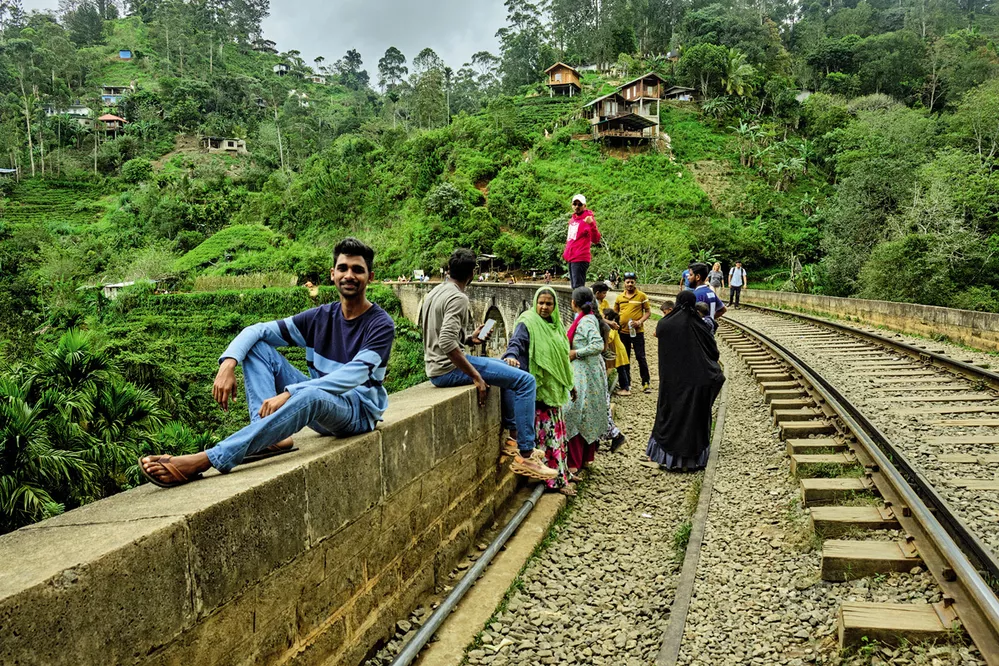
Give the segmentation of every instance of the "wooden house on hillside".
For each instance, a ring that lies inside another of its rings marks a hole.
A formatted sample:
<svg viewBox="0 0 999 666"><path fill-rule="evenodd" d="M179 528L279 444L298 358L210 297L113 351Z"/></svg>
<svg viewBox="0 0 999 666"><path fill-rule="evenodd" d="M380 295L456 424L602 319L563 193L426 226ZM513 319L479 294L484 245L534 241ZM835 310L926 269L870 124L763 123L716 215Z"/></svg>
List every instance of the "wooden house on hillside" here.
<svg viewBox="0 0 999 666"><path fill-rule="evenodd" d="M600 139L651 140L659 137L658 100L655 104L654 114L650 112L651 106L646 100L631 101L619 92L614 92L596 99L584 106L584 112L589 115L593 138Z"/></svg>
<svg viewBox="0 0 999 666"><path fill-rule="evenodd" d="M124 125L128 123L124 118L111 114L104 114L97 119L97 128L108 133L116 134L120 131L124 129Z"/></svg>
<svg viewBox="0 0 999 666"><path fill-rule="evenodd" d="M104 105L108 107L117 106L123 97L135 90L134 85L131 84L127 85L104 85L101 89L101 98Z"/></svg>
<svg viewBox="0 0 999 666"><path fill-rule="evenodd" d="M665 80L654 72L650 72L642 76L627 82L622 85L619 89L621 93L627 100L632 102L642 100L656 100L661 99L665 88Z"/></svg>
<svg viewBox="0 0 999 666"><path fill-rule="evenodd" d="M92 111L90 107L79 99L65 107L57 106L49 104L44 107L44 114L49 117L65 115L76 121L78 125L85 128L90 126L92 115Z"/></svg>
<svg viewBox="0 0 999 666"><path fill-rule="evenodd" d="M571 97L578 95L581 91L579 71L563 63L559 62L545 70L549 78L547 84L549 90L550 96L559 95L567 95Z"/></svg>
<svg viewBox="0 0 999 666"><path fill-rule="evenodd" d="M232 137L223 137L205 136L200 139L201 148L210 153L233 153L241 155L249 155L245 140Z"/></svg>
<svg viewBox="0 0 999 666"><path fill-rule="evenodd" d="M666 99L676 101L695 101L697 96L697 91L693 88L678 86L672 86L664 92L663 98Z"/></svg>
<svg viewBox="0 0 999 666"><path fill-rule="evenodd" d="M252 47L254 51L273 54L277 54L276 44L274 41L260 38L253 42Z"/></svg>

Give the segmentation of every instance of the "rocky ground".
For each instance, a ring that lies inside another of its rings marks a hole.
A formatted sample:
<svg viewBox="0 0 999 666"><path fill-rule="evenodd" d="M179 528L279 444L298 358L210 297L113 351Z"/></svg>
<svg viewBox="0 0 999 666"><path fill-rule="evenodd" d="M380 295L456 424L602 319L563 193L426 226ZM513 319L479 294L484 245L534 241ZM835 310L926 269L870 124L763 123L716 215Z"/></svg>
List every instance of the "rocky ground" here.
<svg viewBox="0 0 999 666"><path fill-rule="evenodd" d="M917 664L931 665L982 664L973 648L947 645L892 648L875 645L847 655L838 653L836 638L836 610L842 601L934 602L940 594L930 575L922 570L838 584L819 581L820 543L812 535L795 480L790 477L787 457L755 381L735 354L720 343L729 383L728 409L720 458L695 588L679 663L692 665ZM500 666L558 664L642 666L653 665L667 624L682 555L674 553L674 538L692 512L701 475L663 474L639 462L654 419L655 397L638 394L617 400L617 422L630 440L616 455L599 454L592 475L569 511L511 591L507 605L496 613L468 653L467 664ZM368 664L374 666L386 665L431 611L423 607L400 624L397 636ZM655 368L655 344L650 332L648 343L650 367ZM898 538L887 531L874 538Z"/></svg>
<svg viewBox="0 0 999 666"><path fill-rule="evenodd" d="M663 474L642 464L637 457L644 452L655 414L656 396L635 392L632 396L615 398L617 422L630 441L615 454L601 451L579 495L540 555L530 563L502 611L498 612L482 633L480 642L468 652L469 665L587 664L613 666L639 666L653 662L665 628L682 554L676 556L672 541L682 523L688 518L696 501L686 497L701 474ZM369 664L387 664L406 636L427 614L422 608L401 627L406 630ZM655 339L649 331L647 343L650 367L656 368Z"/></svg>
<svg viewBox="0 0 999 666"><path fill-rule="evenodd" d="M508 605L483 632L481 645L469 652L468 664L517 665L552 664L605 664L609 666L638 666L650 663L658 651L670 607L680 560L674 558L673 538L693 506L685 498L698 475L664 474L642 465L637 456L643 452L655 417L655 395L636 394L616 399L617 422L630 440L617 454L599 454L590 479L548 549L530 564ZM648 333L649 365L656 367L655 339Z"/></svg>
<svg viewBox="0 0 999 666"><path fill-rule="evenodd" d="M918 568L907 574L882 576L845 583L829 583L819 580L821 543L812 535L795 480L789 476L788 460L757 385L741 362L723 343L722 354L730 384L723 441L693 598L680 655L680 664L776 664L797 666L805 664L976 664L981 663L972 647L944 645L891 648L874 645L844 656L837 651L836 610L843 601L914 603L939 601L941 595L930 574ZM874 538L898 538L888 532Z"/></svg>

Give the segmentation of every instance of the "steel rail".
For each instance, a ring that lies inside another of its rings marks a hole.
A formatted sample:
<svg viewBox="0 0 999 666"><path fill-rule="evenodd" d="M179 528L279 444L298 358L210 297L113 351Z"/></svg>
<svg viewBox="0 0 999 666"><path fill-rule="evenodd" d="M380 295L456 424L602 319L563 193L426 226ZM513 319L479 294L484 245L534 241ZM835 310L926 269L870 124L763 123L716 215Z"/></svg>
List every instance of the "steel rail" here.
<svg viewBox="0 0 999 666"><path fill-rule="evenodd" d="M893 444L853 405L834 387L783 345L746 324L725 318L722 323L732 326L757 342L793 369L834 412L851 433L857 445L854 449L872 477L887 505L891 508L903 529L913 537L922 558L944 591L945 597L951 599L962 623L990 666L999 665L999 599L962 547L982 551L983 557L980 563L989 575L999 569L996 560L954 514L928 481L911 466ZM970 538L967 542L947 530L944 525L959 526L959 534Z"/></svg>
<svg viewBox="0 0 999 666"><path fill-rule="evenodd" d="M876 427L870 424L875 439L884 450L895 459L895 464L925 502L930 506L951 536L961 544L964 551L976 566L988 576L995 592L999 593L999 560L985 544L955 514L946 502L932 486L887 439ZM918 356L922 361L932 360L934 365L944 370L958 373L966 378L986 383L999 391L999 374L899 341L844 325L797 313L758 306L750 306L774 314L788 314L831 329L891 347L913 356ZM870 423L860 412L856 410L865 423Z"/></svg>
<svg viewBox="0 0 999 666"><path fill-rule="evenodd" d="M990 388L999 391L999 373L957 360L940 353L925 349L875 333L858 329L854 327L807 314L758 305L742 304L746 307L777 315L786 315L804 320L810 323L856 337L891 347L923 362L960 375L968 379L986 384Z"/></svg>
<svg viewBox="0 0 999 666"><path fill-rule="evenodd" d="M545 483L539 483L518 511L490 543L486 549L457 585L451 591L426 622L392 662L390 666L409 666L419 655L422 650L468 591L483 573L488 565L530 513L542 496L546 488Z"/></svg>

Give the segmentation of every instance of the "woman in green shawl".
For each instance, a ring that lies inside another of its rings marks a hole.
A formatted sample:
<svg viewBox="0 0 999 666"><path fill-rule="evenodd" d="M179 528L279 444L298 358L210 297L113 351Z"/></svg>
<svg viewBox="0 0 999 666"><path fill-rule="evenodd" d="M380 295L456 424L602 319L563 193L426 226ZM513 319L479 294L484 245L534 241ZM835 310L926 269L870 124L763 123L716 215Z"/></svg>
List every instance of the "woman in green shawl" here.
<svg viewBox="0 0 999 666"><path fill-rule="evenodd" d="M572 496L576 493L570 484L567 465L566 430L562 407L568 403L574 391L574 378L569 356L570 349L566 333L560 316L555 293L551 288L542 287L535 293L533 308L525 312L519 317L503 357L507 364L529 372L537 380L535 425L538 449L544 451L548 466L558 471L558 476L546 482L549 487Z"/></svg>

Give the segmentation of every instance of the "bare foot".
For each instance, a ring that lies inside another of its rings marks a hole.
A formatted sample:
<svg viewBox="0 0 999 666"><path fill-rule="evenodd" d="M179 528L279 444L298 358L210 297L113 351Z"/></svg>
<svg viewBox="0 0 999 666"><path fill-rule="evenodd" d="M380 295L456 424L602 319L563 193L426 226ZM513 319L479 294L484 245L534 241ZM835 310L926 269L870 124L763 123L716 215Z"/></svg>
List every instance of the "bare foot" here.
<svg viewBox="0 0 999 666"><path fill-rule="evenodd" d="M169 461L188 478L207 470L211 467L207 454L203 452L195 454L169 457ZM157 462L163 455L152 455L141 458L141 463L146 473L166 483L173 481L173 477L165 467Z"/></svg>

